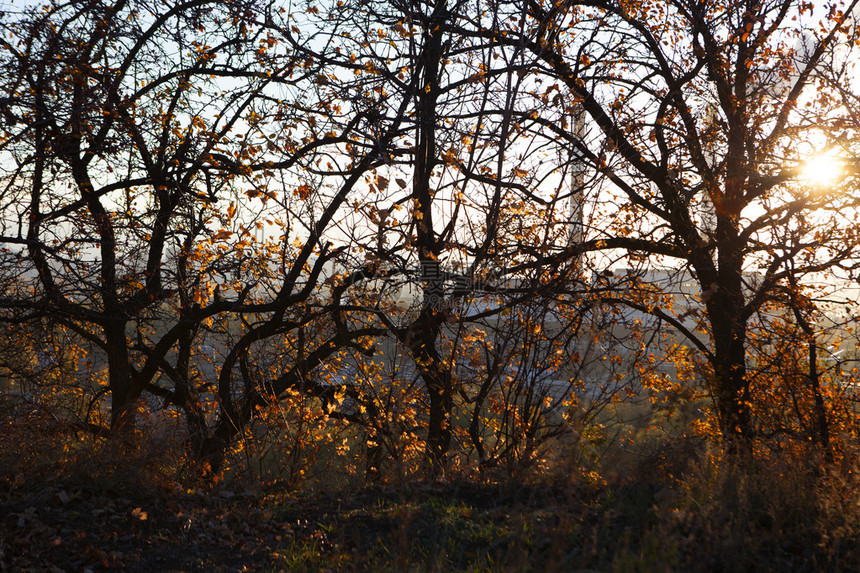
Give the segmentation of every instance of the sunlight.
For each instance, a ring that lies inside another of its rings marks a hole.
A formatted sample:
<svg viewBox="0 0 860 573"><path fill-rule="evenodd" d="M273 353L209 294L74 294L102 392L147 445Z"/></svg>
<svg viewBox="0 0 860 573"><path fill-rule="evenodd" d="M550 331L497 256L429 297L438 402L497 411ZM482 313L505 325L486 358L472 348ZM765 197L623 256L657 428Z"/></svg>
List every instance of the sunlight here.
<svg viewBox="0 0 860 573"><path fill-rule="evenodd" d="M802 168L802 177L809 183L817 187L826 187L836 183L843 173L843 166L841 161L831 153L820 153L812 157L806 161Z"/></svg>

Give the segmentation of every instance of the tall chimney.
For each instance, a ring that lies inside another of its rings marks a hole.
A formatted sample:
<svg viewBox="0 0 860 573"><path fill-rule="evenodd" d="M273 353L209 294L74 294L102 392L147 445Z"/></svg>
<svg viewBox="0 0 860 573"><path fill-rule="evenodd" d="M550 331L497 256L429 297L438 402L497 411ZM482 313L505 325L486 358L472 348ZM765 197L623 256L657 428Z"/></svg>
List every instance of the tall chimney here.
<svg viewBox="0 0 860 573"><path fill-rule="evenodd" d="M570 150L571 188L569 210L569 245L572 246L581 243L585 237L583 214L584 201L583 190L585 182L586 166L572 146ZM577 105L572 112L571 123L574 137L581 141L585 134L585 114Z"/></svg>

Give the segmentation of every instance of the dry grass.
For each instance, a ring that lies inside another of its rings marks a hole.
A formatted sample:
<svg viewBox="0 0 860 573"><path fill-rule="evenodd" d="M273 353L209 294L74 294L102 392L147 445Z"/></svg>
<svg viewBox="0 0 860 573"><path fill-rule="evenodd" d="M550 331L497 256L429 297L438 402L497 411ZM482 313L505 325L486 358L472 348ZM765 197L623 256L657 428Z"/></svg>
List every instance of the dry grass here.
<svg viewBox="0 0 860 573"><path fill-rule="evenodd" d="M614 442L587 467L570 465L575 455L559 455L557 465L526 480L480 479L358 487L338 481L297 489L286 482L263 485L248 473L237 472L233 479L204 491L181 464L182 445L144 437L133 447L59 431L48 419L18 414L3 417L0 455L0 570L41 569L209 570L386 571L805 571L860 571L860 475L857 452L848 451L841 462L824 470L803 453L760 456L744 463L709 449L703 442L664 435L641 445L635 452Z"/></svg>

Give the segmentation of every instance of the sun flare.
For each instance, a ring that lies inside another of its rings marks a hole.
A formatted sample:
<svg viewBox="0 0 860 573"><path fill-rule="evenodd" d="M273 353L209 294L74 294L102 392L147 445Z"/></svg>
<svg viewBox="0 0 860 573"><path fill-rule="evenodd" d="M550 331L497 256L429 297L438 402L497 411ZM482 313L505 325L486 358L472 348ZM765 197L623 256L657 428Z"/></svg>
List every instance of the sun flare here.
<svg viewBox="0 0 860 573"><path fill-rule="evenodd" d="M809 183L817 187L827 187L837 182L843 172L843 166L839 159L830 154L824 153L813 156L807 160L802 169L802 177Z"/></svg>

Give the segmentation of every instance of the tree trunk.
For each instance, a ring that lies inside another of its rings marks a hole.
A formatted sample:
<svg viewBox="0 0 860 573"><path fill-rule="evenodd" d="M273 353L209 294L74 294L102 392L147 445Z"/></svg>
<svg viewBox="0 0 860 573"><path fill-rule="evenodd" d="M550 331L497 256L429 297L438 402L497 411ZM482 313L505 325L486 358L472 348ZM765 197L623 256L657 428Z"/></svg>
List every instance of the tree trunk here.
<svg viewBox="0 0 860 573"><path fill-rule="evenodd" d="M192 454L195 459L201 456L203 445L208 430L197 387L191 383L190 368L191 349L193 344L196 332L195 330L190 330L181 336L178 342L178 347L176 371L179 377L175 382L176 401L182 407L186 417L186 422Z"/></svg>
<svg viewBox="0 0 860 573"><path fill-rule="evenodd" d="M441 380L431 379L432 383L427 384L430 403L426 451L431 464L433 476L440 476L444 469L446 456L450 448L451 436L451 421L453 405L450 389L450 372L447 376L443 376Z"/></svg>
<svg viewBox="0 0 860 573"><path fill-rule="evenodd" d="M113 434L124 439L130 437L136 428L137 416L137 404L141 391L134 382L129 359L127 343L125 333L126 322L122 320L115 320L108 323L103 329L107 352L109 387L111 394L111 430Z"/></svg>
<svg viewBox="0 0 860 573"><path fill-rule="evenodd" d="M714 392L722 437L726 441L730 451L739 452L747 450L752 436L752 424L747 404L749 389L746 367L746 337L747 325L743 315L745 300L742 277L743 259L740 248L734 248L738 235L733 218L721 214L718 220L717 233L726 247L719 252L714 284L702 285L703 292L709 288L711 293L707 303L707 309L712 328L714 348L714 368L716 376Z"/></svg>
<svg viewBox="0 0 860 573"><path fill-rule="evenodd" d="M429 413L426 452L434 476L440 475L444 468L444 460L450 446L450 419L452 406L450 373L444 371L436 346L444 311L444 283L439 261L441 246L434 229L433 208L434 193L432 187L433 170L438 161L436 135L440 64L442 57L443 22L446 16L446 1L436 3L423 32L423 48L420 59L423 77L417 95L416 115L418 135L412 193L416 206L416 236L423 294L421 313L412 326L410 338L411 351L425 383L429 398Z"/></svg>

